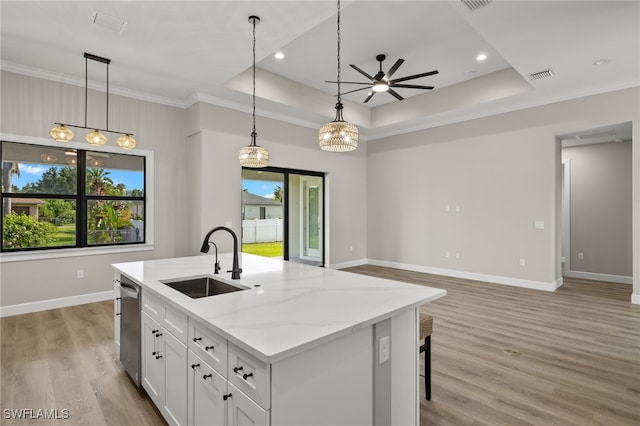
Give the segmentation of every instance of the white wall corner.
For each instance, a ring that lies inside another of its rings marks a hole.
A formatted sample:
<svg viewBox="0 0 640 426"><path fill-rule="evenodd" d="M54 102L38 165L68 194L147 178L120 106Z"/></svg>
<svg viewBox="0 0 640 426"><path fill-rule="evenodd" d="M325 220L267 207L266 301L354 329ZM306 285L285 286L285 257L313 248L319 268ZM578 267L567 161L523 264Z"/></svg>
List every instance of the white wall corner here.
<svg viewBox="0 0 640 426"><path fill-rule="evenodd" d="M640 294L632 294L631 301L632 304L640 305Z"/></svg>

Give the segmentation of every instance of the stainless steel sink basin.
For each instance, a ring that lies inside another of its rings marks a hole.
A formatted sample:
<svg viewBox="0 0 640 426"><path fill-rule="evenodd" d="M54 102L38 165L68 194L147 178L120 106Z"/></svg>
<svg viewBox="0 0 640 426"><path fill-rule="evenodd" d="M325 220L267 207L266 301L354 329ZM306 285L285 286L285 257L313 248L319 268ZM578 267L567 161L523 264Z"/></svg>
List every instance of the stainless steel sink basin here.
<svg viewBox="0 0 640 426"><path fill-rule="evenodd" d="M204 276L185 279L165 280L160 282L192 298L200 298L223 294L247 289L247 287L232 285L218 280L209 276Z"/></svg>

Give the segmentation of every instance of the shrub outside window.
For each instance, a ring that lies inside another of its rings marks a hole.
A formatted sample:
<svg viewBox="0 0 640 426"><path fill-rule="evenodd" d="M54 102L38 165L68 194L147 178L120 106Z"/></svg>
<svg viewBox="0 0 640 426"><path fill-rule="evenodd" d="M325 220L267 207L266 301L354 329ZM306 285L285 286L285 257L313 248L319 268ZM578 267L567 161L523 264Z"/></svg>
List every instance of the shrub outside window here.
<svg viewBox="0 0 640 426"><path fill-rule="evenodd" d="M133 244L145 242L145 156L62 148L3 141L1 145L2 161L2 252L79 247Z"/></svg>

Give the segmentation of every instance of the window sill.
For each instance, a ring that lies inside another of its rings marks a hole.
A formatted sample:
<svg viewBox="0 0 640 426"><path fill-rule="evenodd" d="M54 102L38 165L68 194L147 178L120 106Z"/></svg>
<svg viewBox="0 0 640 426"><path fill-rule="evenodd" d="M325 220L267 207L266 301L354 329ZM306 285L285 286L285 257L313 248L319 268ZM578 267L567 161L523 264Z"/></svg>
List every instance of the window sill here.
<svg viewBox="0 0 640 426"><path fill-rule="evenodd" d="M150 251L154 249L154 244L140 244L124 246L109 246L62 249L37 251L33 252L12 252L0 254L0 263L36 260L43 260L59 258L76 257L99 255L105 255L145 251Z"/></svg>

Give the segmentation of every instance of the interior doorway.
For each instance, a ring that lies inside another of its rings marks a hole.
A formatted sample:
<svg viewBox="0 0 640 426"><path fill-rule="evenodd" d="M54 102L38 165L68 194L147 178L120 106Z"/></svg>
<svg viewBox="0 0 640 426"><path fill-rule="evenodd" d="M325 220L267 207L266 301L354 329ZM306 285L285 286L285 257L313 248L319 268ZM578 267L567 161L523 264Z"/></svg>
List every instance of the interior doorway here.
<svg viewBox="0 0 640 426"><path fill-rule="evenodd" d="M324 266L325 251L324 212L324 173L271 167L260 169L243 168L242 193L242 240L243 252L320 266Z"/></svg>
<svg viewBox="0 0 640 426"><path fill-rule="evenodd" d="M580 131L560 136L562 155L562 243L563 275L567 277L632 284L632 254L633 250L632 235L632 174L631 147L632 123L623 123L615 125Z"/></svg>

